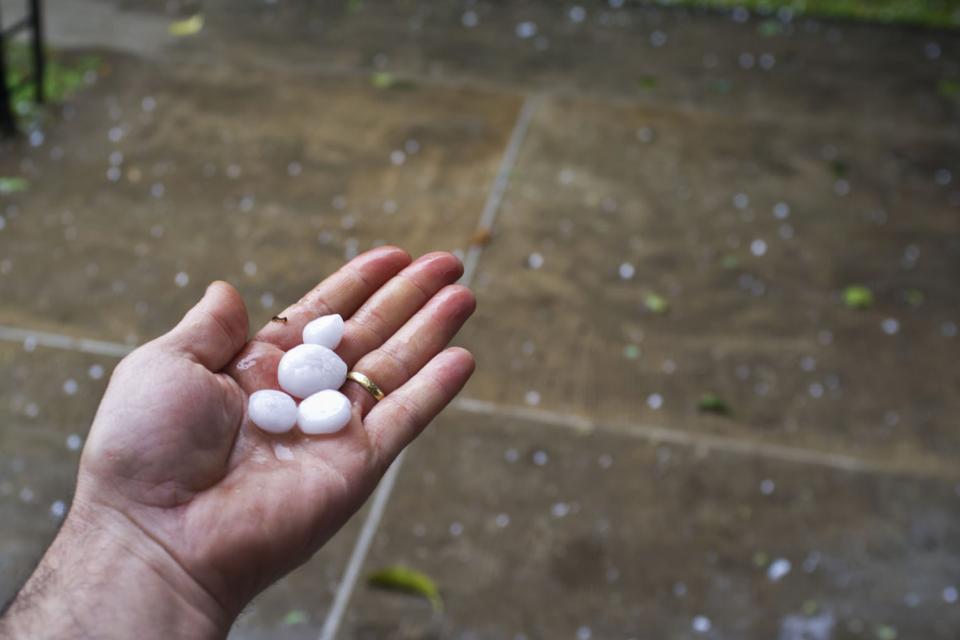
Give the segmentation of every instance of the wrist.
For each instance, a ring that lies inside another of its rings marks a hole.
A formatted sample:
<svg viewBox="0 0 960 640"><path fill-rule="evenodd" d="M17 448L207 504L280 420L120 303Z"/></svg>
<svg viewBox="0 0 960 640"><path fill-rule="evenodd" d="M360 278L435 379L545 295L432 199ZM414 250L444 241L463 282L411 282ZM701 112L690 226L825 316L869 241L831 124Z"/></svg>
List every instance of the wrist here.
<svg viewBox="0 0 960 640"><path fill-rule="evenodd" d="M34 573L14 600L0 624L0 636L16 638L89 637L94 638L184 638L208 639L225 637L235 616L219 603L156 541L120 512L100 506L92 510L82 504L75 504L60 531Z"/></svg>

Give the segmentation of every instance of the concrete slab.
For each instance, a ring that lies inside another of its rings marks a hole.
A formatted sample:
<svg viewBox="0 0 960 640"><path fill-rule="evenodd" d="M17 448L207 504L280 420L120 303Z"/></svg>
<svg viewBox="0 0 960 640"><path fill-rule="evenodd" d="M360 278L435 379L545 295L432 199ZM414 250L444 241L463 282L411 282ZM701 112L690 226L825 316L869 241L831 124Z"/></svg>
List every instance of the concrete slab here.
<svg viewBox="0 0 960 640"><path fill-rule="evenodd" d="M934 137L875 138L847 128L828 131L797 125L760 125L741 119L575 100L548 99L533 121L491 242L484 253L476 279L480 310L463 337L481 363L467 393L482 400L539 407L616 422L649 423L865 456L890 463L949 468L960 444L949 417L957 412L956 328L960 299L942 275L960 269L960 246L952 192L921 167L949 165L947 148ZM850 284L863 284L875 291L876 303L866 312L846 308L841 293ZM733 414L725 418L699 415L697 401L708 391L722 396ZM652 303L666 304L666 313L656 313Z"/></svg>
<svg viewBox="0 0 960 640"><path fill-rule="evenodd" d="M110 55L105 60L109 74L67 107L34 148L26 144L0 160L0 173L25 176L34 186L6 200L0 323L58 331L117 341L143 341L167 328L215 277L234 282L248 300L256 327L354 254L389 241L415 252L466 247L520 103L519 98L444 89L414 88L383 92L364 80L283 78L265 73L236 74L202 65L189 71Z"/></svg>
<svg viewBox="0 0 960 640"><path fill-rule="evenodd" d="M401 563L431 576L440 586L446 612L438 616L419 598L360 586L340 638L725 638L844 638L867 637L954 637L960 628L960 615L954 603L958 562L957 490L951 483L885 475L853 474L750 457L703 453L689 447L655 446L611 432L580 435L510 419L470 416L450 410L419 442L410 454L365 571Z"/></svg>

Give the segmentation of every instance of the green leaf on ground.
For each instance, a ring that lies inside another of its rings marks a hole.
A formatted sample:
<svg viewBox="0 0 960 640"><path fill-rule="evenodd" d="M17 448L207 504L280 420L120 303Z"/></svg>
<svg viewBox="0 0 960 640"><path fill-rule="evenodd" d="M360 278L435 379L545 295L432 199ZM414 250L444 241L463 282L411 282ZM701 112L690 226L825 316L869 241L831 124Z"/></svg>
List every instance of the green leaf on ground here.
<svg viewBox="0 0 960 640"><path fill-rule="evenodd" d="M726 401L716 394L711 392L707 392L702 395L697 404L698 410L705 413L713 413L721 415L729 415L730 408Z"/></svg>
<svg viewBox="0 0 960 640"><path fill-rule="evenodd" d="M19 177L0 177L0 194L11 194L24 191L29 188L29 183L26 179Z"/></svg>
<svg viewBox="0 0 960 640"><path fill-rule="evenodd" d="M758 32L765 37L770 37L778 35L782 33L784 29L783 24L781 21L773 19L769 19L760 23L758 27Z"/></svg>
<svg viewBox="0 0 960 640"><path fill-rule="evenodd" d="M435 612L443 612L443 605L438 588L430 577L422 573L404 566L396 565L379 570L369 575L367 580L369 585L374 587L398 591L421 596L429 601Z"/></svg>
<svg viewBox="0 0 960 640"><path fill-rule="evenodd" d="M651 91L655 89L657 84L657 80L655 76L651 75L642 75L638 80L638 87L642 90L647 91Z"/></svg>
<svg viewBox="0 0 960 640"><path fill-rule="evenodd" d="M739 259L736 255L730 254L725 254L721 259L721 265L724 269L728 269L728 270L737 268L739 265Z"/></svg>
<svg viewBox="0 0 960 640"><path fill-rule="evenodd" d="M667 300L661 296L655 293L649 293L644 298L644 306L650 311L657 314L665 314L669 309L669 304Z"/></svg>
<svg viewBox="0 0 960 640"><path fill-rule="evenodd" d="M729 94L733 88L733 84L731 81L724 79L717 79L710 82L708 86L714 92L721 94Z"/></svg>
<svg viewBox="0 0 960 640"><path fill-rule="evenodd" d="M895 640L898 636L898 632L896 628L889 625L882 624L876 626L874 629L874 634L877 640Z"/></svg>
<svg viewBox="0 0 960 640"><path fill-rule="evenodd" d="M197 14L189 18L171 23L168 28L169 34L176 37L192 36L200 32L204 26L204 19L203 14Z"/></svg>
<svg viewBox="0 0 960 640"><path fill-rule="evenodd" d="M871 307L874 301L874 297L872 291L867 287L860 285L850 285L843 290L843 299L844 303L848 308L855 309L865 309Z"/></svg>
<svg viewBox="0 0 960 640"><path fill-rule="evenodd" d="M308 623L308 614L304 611L299 609L295 609L288 612L283 618L281 622L284 626L291 626Z"/></svg>
<svg viewBox="0 0 960 640"><path fill-rule="evenodd" d="M847 175L848 171L848 166L844 160L836 159L830 162L830 167L831 171L836 178L843 178Z"/></svg>
<svg viewBox="0 0 960 640"><path fill-rule="evenodd" d="M960 81L944 79L938 83L937 92L943 97L952 98L960 96Z"/></svg>
<svg viewBox="0 0 960 640"><path fill-rule="evenodd" d="M918 289L908 289L905 293L905 297L906 301L910 306L917 307L921 306L925 300L925 294Z"/></svg>

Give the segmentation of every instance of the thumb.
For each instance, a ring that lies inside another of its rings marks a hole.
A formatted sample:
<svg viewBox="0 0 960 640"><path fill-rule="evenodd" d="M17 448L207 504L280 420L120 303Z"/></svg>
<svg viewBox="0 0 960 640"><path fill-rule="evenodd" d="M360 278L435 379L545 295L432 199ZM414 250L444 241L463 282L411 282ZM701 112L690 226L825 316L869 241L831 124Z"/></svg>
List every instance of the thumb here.
<svg viewBox="0 0 960 640"><path fill-rule="evenodd" d="M203 297L184 317L177 326L160 339L164 344L193 358L212 371L218 371L228 364L247 341L248 319L244 302L234 287L224 281L214 281L207 289Z"/></svg>

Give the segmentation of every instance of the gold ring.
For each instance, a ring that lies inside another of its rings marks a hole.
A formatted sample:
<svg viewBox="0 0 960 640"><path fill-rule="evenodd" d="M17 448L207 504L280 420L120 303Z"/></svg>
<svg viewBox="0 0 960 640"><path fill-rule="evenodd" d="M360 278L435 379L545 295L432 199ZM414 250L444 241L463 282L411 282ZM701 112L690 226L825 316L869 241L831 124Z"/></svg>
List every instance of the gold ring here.
<svg viewBox="0 0 960 640"><path fill-rule="evenodd" d="M373 398L378 402L383 399L385 395L381 388L368 377L362 373L355 371L351 371L347 376L347 378L357 383L373 396Z"/></svg>

